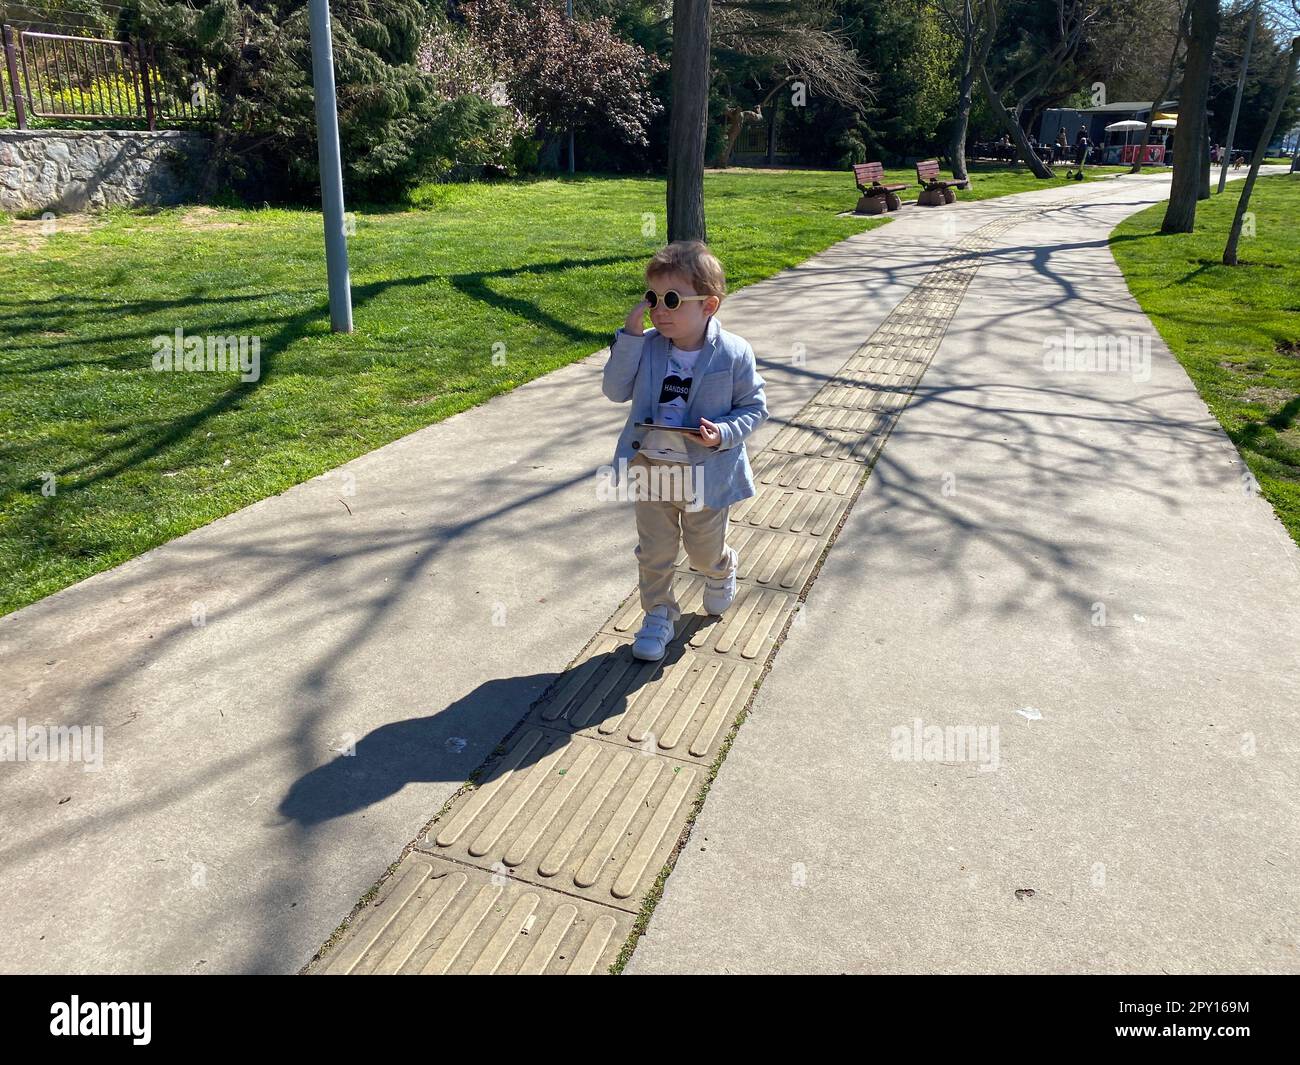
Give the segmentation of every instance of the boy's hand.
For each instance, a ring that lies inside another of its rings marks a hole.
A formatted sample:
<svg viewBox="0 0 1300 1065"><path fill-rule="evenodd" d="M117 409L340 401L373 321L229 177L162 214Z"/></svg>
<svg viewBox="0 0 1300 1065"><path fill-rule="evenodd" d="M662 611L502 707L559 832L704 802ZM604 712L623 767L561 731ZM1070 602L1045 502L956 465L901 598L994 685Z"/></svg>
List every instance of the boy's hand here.
<svg viewBox="0 0 1300 1065"><path fill-rule="evenodd" d="M720 444L721 438L720 430L717 425L707 419L701 418L700 423L700 430L701 442L708 447L715 447Z"/></svg>
<svg viewBox="0 0 1300 1065"><path fill-rule="evenodd" d="M624 329L629 335L644 336L644 316L648 308L648 302L643 299L629 313L625 321Z"/></svg>

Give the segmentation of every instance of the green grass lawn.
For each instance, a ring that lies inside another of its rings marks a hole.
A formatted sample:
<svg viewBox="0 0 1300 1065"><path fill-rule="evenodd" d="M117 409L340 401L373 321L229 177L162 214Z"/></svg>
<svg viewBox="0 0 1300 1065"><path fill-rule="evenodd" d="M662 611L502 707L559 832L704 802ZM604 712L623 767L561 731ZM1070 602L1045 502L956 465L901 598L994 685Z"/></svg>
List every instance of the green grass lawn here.
<svg viewBox="0 0 1300 1065"><path fill-rule="evenodd" d="M1256 235L1241 238L1238 267L1223 267L1220 256L1243 183L1229 183L1224 194L1199 204L1194 234L1160 236L1158 231L1166 206L1162 203L1137 214L1120 225L1111 236L1112 250L1135 296L1189 374L1203 399L1240 451L1267 498L1295 540L1300 544L1300 244L1294 222L1300 215L1300 175L1261 178L1250 200Z"/></svg>
<svg viewBox="0 0 1300 1065"><path fill-rule="evenodd" d="M360 209L350 243L356 331L351 337L329 333L320 216L304 209L111 211L93 228L36 238L38 222L0 221L0 521L0 613L5 613L597 350L641 295L645 260L666 241L662 178L583 178L430 186L417 190L410 209ZM856 202L851 178L839 172L733 173L706 176L710 242L724 263L732 291L797 263L853 233L884 223L877 219L836 217ZM184 331L185 335L260 336L261 378L242 383L237 372L155 373L152 337ZM493 364L493 345L504 344L505 365Z"/></svg>

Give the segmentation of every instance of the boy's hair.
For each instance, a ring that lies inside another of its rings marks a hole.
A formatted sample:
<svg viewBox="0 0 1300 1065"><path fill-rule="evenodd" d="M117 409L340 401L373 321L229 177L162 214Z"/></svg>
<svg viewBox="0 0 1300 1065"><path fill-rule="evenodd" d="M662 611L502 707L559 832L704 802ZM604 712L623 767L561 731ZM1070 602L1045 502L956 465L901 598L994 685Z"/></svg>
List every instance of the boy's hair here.
<svg viewBox="0 0 1300 1065"><path fill-rule="evenodd" d="M651 281L658 277L675 273L686 276L698 295L716 295L720 300L726 293L726 285L723 267L704 242L696 240L670 242L652 257L645 270L646 281Z"/></svg>

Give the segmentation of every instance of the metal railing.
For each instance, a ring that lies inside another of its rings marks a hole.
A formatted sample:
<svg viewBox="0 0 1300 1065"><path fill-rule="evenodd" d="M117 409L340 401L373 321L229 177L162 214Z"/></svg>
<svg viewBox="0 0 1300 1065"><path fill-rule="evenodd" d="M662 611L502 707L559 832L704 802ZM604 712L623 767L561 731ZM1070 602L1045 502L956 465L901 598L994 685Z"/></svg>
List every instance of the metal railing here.
<svg viewBox="0 0 1300 1065"><path fill-rule="evenodd" d="M125 120L143 121L151 131L162 125L195 124L216 117L213 72L193 63L194 72L181 79L165 77L152 49L140 43L22 30L5 24L1 28L5 64L0 83L0 113L13 110L19 130L28 128L31 119L74 121Z"/></svg>

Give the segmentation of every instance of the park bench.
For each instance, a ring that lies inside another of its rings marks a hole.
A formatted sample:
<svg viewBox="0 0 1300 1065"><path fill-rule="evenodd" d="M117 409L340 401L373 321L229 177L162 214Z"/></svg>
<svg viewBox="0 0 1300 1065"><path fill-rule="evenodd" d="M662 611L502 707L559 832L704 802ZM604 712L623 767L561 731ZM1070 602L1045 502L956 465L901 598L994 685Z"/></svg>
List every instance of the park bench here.
<svg viewBox="0 0 1300 1065"><path fill-rule="evenodd" d="M862 194L854 213L874 215L889 211L898 210L902 205L897 193L907 188L906 184L884 184L882 180L884 176L884 168L881 162L854 164L853 168L857 187Z"/></svg>
<svg viewBox="0 0 1300 1065"><path fill-rule="evenodd" d="M916 162L916 171L918 182L922 187L922 192L918 195L917 204L921 206L934 206L954 202L956 198L955 189L969 187L969 180L944 181L938 177L940 168L937 159Z"/></svg>

